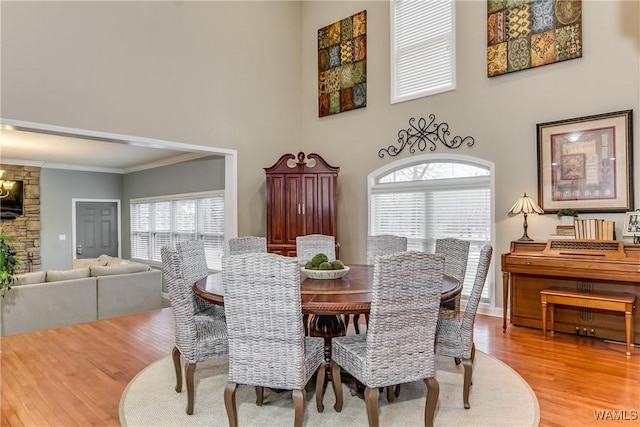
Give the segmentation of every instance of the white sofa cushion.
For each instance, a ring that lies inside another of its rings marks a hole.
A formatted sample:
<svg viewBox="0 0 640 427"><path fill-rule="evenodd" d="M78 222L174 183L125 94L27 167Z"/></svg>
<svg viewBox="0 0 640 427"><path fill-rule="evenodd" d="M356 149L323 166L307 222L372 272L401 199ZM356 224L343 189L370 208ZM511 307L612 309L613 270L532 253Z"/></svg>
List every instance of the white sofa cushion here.
<svg viewBox="0 0 640 427"><path fill-rule="evenodd" d="M48 328L90 321L97 319L97 278L87 278L48 283L38 283L25 286L17 286L7 293L4 298L0 298L2 335L10 335Z"/></svg>
<svg viewBox="0 0 640 427"><path fill-rule="evenodd" d="M150 269L149 265L144 264L140 263L135 263L131 262L112 266L95 266L91 267L91 276L102 276L122 274L126 274L149 271Z"/></svg>
<svg viewBox="0 0 640 427"><path fill-rule="evenodd" d="M110 275L97 277L98 319L111 317L155 309L162 308L162 271L153 269L148 271L130 274ZM118 266L105 268L120 268Z"/></svg>
<svg viewBox="0 0 640 427"><path fill-rule="evenodd" d="M85 278L90 277L90 272L89 268L77 268L79 269L63 270L47 270L46 275L46 281L51 282L67 280Z"/></svg>
<svg viewBox="0 0 640 427"><path fill-rule="evenodd" d="M32 272L19 274L14 276L14 281L13 285L17 286L18 285L25 285L30 284L41 283L45 282L46 278L46 271L35 271L37 272Z"/></svg>

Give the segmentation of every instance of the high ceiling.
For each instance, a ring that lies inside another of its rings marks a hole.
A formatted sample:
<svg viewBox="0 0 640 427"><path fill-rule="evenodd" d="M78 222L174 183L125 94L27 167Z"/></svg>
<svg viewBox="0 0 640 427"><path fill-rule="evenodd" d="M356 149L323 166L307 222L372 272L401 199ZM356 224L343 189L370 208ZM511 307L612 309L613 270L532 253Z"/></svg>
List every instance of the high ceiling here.
<svg viewBox="0 0 640 427"><path fill-rule="evenodd" d="M17 130L10 127L3 126L0 130L0 163L29 165L50 168L118 173L126 173L179 162L208 155L201 153L195 153L182 150L170 149L151 144L121 140L110 140L88 137L79 137L34 131Z"/></svg>

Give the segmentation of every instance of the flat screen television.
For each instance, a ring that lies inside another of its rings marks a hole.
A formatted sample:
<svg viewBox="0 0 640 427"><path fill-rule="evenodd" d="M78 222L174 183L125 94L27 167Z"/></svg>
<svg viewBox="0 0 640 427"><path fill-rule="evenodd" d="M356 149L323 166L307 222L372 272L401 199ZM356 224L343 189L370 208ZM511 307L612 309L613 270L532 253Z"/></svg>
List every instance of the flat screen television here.
<svg viewBox="0 0 640 427"><path fill-rule="evenodd" d="M19 216L23 215L23 181L15 181L15 184L9 192L8 196L0 199L0 220L12 220Z"/></svg>

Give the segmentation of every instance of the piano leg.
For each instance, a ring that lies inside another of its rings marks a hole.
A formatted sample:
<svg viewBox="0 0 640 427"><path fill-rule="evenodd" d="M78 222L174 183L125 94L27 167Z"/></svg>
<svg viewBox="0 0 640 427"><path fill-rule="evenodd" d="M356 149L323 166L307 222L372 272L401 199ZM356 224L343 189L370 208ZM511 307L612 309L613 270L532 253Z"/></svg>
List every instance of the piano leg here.
<svg viewBox="0 0 640 427"><path fill-rule="evenodd" d="M547 321L546 316L547 318L547 303L543 295L542 299L543 298L541 303L542 317L542 321L543 339L546 340Z"/></svg>
<svg viewBox="0 0 640 427"><path fill-rule="evenodd" d="M507 313L508 299L509 291L510 273L506 272L503 272L503 333L507 332L506 331L507 325Z"/></svg>

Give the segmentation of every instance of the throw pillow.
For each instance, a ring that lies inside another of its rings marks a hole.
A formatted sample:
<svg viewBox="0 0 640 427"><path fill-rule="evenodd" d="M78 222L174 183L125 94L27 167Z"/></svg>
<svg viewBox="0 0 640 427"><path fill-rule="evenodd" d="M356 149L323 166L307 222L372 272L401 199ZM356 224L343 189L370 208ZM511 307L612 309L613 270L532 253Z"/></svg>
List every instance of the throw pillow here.
<svg viewBox="0 0 640 427"><path fill-rule="evenodd" d="M80 269L62 270L48 270L46 273L46 281L51 282L84 278L90 277L90 273L89 268L78 268Z"/></svg>
<svg viewBox="0 0 640 427"><path fill-rule="evenodd" d="M107 261L106 266L111 266L125 264L130 262L129 260L125 260L121 258L112 257Z"/></svg>
<svg viewBox="0 0 640 427"><path fill-rule="evenodd" d="M73 262L73 267L74 269L91 267L92 266L103 266L107 264L107 262L105 261L101 261L97 258L89 258L87 259L74 259Z"/></svg>
<svg viewBox="0 0 640 427"><path fill-rule="evenodd" d="M115 275L120 274L126 274L149 271L151 269L148 265L140 263L135 263L131 262L113 266L97 266L91 267L91 275L96 277L99 276Z"/></svg>
<svg viewBox="0 0 640 427"><path fill-rule="evenodd" d="M19 274L14 276L15 281L14 279L13 286L41 283L45 282L46 278L46 271L38 271L36 272L32 272Z"/></svg>
<svg viewBox="0 0 640 427"><path fill-rule="evenodd" d="M105 266L113 257L110 256L105 254L103 254L98 257L98 261L105 262Z"/></svg>

